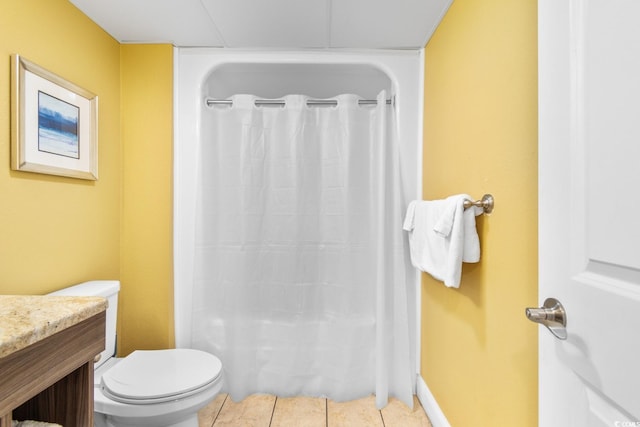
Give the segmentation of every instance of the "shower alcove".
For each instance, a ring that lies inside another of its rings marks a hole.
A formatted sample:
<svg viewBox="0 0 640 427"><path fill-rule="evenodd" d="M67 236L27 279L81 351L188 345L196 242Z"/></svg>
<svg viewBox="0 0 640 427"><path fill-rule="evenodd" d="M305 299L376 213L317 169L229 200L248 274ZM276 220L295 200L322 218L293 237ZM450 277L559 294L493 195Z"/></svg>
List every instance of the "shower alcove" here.
<svg viewBox="0 0 640 427"><path fill-rule="evenodd" d="M422 132L421 127L422 103L423 57L420 51L323 51L275 52L217 49L175 48L174 173L174 286L176 346L191 347L194 270L195 212L197 208L198 168L200 151L199 144L203 143L203 123L207 99L227 99L240 94L249 94L261 99L280 99L292 94L301 94L314 99L332 98L344 94L353 94L362 99L375 100L379 92L384 90L392 101L395 117L402 199L407 201L419 198L421 193ZM407 275L407 300L412 305L407 313L410 339L410 368L414 374L418 374L419 298L419 275L412 270Z"/></svg>

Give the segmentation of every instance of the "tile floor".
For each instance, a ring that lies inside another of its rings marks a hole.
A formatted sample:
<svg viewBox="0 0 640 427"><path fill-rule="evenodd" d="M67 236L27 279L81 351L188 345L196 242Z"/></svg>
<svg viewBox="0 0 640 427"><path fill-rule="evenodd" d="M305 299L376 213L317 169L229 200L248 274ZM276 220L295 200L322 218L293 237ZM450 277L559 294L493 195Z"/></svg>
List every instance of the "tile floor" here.
<svg viewBox="0 0 640 427"><path fill-rule="evenodd" d="M199 412L199 427L336 427L432 427L418 399L414 397L414 410L394 398L382 411L375 408L375 398L372 396L354 401L338 403L328 399L303 397L289 398L279 398L275 396L258 394L250 396L238 403L232 401L225 393L217 397L213 402Z"/></svg>

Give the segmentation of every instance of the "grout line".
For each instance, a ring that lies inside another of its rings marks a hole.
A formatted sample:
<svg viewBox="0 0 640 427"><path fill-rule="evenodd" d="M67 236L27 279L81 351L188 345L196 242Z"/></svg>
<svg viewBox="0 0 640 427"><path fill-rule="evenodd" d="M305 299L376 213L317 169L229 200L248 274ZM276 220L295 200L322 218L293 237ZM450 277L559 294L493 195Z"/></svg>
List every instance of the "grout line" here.
<svg viewBox="0 0 640 427"><path fill-rule="evenodd" d="M382 421L383 427L386 427L385 420L384 422L384 417L381 410L379 410L380 416Z"/></svg>
<svg viewBox="0 0 640 427"><path fill-rule="evenodd" d="M270 427L272 422L275 411L276 406L278 398L276 395L275 398L274 403L271 416L269 423L269 427Z"/></svg>
<svg viewBox="0 0 640 427"><path fill-rule="evenodd" d="M329 399L325 398L325 426L328 427L329 427L328 416L328 400Z"/></svg>
<svg viewBox="0 0 640 427"><path fill-rule="evenodd" d="M218 412L215 417L211 426L212 427L214 426L217 419L222 411L222 409L224 406L226 402L229 397L228 393L225 397L225 400L224 398L223 403L218 411Z"/></svg>

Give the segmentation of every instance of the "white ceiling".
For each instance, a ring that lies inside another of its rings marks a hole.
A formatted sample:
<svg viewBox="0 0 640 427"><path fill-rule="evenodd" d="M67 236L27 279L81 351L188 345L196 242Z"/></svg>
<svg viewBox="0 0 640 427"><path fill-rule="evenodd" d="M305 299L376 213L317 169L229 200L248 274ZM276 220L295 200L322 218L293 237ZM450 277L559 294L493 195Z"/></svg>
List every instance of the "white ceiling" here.
<svg viewBox="0 0 640 427"><path fill-rule="evenodd" d="M197 46L243 48L390 48L413 49L424 47L453 0L69 0L77 7L121 43L170 43L177 46Z"/></svg>

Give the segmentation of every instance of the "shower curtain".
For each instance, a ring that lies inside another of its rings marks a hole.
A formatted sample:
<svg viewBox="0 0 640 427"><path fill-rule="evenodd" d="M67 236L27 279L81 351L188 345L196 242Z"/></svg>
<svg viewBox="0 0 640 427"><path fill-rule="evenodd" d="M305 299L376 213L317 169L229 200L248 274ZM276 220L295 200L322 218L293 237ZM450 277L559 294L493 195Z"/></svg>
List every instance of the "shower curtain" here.
<svg viewBox="0 0 640 427"><path fill-rule="evenodd" d="M379 93L377 106L359 106L356 95L337 95L337 107L307 107L305 95L285 96L286 107L256 106L252 95L235 95L232 107L205 107L202 123L195 236L192 330L192 346L215 354L223 361L225 389L235 401L254 393L270 393L280 396L325 396L338 401L354 399L375 393L377 406L381 409L392 395L413 406L414 361L410 346L408 312L414 304L407 301L407 274L410 265L401 225L406 201L402 199L394 108L386 104L386 92Z"/></svg>

